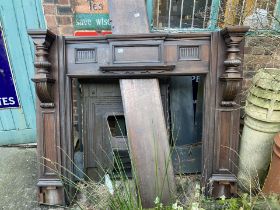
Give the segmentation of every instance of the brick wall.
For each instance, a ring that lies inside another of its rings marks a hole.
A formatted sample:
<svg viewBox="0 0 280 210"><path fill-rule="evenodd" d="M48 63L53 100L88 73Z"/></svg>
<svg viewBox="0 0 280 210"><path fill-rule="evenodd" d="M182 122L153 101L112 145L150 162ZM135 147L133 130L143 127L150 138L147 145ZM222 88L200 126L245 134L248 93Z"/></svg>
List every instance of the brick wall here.
<svg viewBox="0 0 280 210"><path fill-rule="evenodd" d="M280 37L278 37L269 33L264 34L259 36L249 35L246 37L244 53L244 64L243 68L244 72L244 82L243 86L246 90L250 85L251 79L256 72L258 70L262 68L269 68L273 67L280 68Z"/></svg>
<svg viewBox="0 0 280 210"><path fill-rule="evenodd" d="M53 32L60 35L73 35L74 30L73 25L73 17L74 13L75 1L73 0L43 0L43 7L46 20L48 28Z"/></svg>
<svg viewBox="0 0 280 210"><path fill-rule="evenodd" d="M247 35L245 39L244 57L243 68L243 83L241 97L241 124L243 124L244 110L245 103L247 94L249 89L251 85L252 78L256 73L259 70L263 68L280 68L280 37L275 36L268 32L261 35L254 35L256 34Z"/></svg>
<svg viewBox="0 0 280 210"><path fill-rule="evenodd" d="M244 53L244 61L243 68L244 74L243 87L244 95L246 95L246 90L250 87L252 78L259 69L266 68L270 68L274 67L276 68L280 68L280 37L269 33L258 35L258 36L254 35L250 35L246 36L245 46Z"/></svg>

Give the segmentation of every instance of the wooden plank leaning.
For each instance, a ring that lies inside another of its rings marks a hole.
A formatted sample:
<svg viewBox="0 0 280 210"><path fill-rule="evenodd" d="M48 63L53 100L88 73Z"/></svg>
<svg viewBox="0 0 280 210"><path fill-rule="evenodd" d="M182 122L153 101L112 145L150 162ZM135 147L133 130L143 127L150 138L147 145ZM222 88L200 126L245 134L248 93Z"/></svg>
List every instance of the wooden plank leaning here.
<svg viewBox="0 0 280 210"><path fill-rule="evenodd" d="M170 155L170 151L166 127L160 93L159 83L157 79L120 79L120 85L128 134L130 154L135 171L136 183L141 198L142 206L145 208L154 207L154 201L158 196L163 205L172 202L172 194L175 189L174 174ZM147 18L145 0L140 0L129 1L123 0L109 1L109 10L113 34L124 34L149 33L149 27Z"/></svg>

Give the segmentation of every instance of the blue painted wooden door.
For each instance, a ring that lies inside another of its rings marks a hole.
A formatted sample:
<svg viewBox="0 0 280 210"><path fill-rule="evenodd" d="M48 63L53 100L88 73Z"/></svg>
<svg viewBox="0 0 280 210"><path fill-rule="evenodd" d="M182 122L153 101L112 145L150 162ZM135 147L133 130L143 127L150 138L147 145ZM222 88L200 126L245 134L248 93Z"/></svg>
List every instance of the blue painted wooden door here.
<svg viewBox="0 0 280 210"><path fill-rule="evenodd" d="M34 68L33 64L34 56L34 46L31 39L27 33L27 29L33 29L46 28L42 7L41 0L0 0L0 16L1 28L6 44L6 51L8 55L15 85L20 103L20 108L2 109L0 111L0 145L10 144L29 143L36 141L36 128L35 105L35 96L34 86L31 81L34 74Z"/></svg>

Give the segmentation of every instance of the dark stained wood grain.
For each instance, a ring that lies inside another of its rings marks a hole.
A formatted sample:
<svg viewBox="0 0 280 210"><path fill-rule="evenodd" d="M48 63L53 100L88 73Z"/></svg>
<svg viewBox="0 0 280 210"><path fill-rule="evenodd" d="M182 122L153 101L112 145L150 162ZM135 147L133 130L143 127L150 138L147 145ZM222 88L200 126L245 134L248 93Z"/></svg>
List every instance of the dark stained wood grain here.
<svg viewBox="0 0 280 210"><path fill-rule="evenodd" d="M124 108L130 153L136 176L136 183L138 187L143 208L150 208L154 206L154 199L158 196L163 204L167 204L171 203L172 197L172 193L175 192L175 183L172 162L169 154L170 150L162 103L161 100L159 84L157 79L120 79L120 86ZM122 34L149 33L149 28L145 1L141 0L135 1L118 0L109 2L110 17L112 21L112 28L113 34ZM129 43L125 42L112 43L112 64L117 63L163 63L163 56L162 41L134 42Z"/></svg>
<svg viewBox="0 0 280 210"><path fill-rule="evenodd" d="M243 51L244 42L241 42L248 28L240 27L227 28L222 32L218 32L217 49L217 56L216 63L217 70L215 86L215 108L213 109L215 114L214 129L212 133L213 137L211 141L213 145L213 150L212 155L213 159L212 163L212 168L209 179L212 181L212 189L210 193L212 196L217 198L223 195L227 197L231 197L237 193L237 182L236 178L238 153L240 109L239 98L235 96L241 91L242 69L231 65L230 62L241 64L242 57L237 59L236 54L239 50ZM226 56L226 51L229 51L228 56Z"/></svg>
<svg viewBox="0 0 280 210"><path fill-rule="evenodd" d="M163 168L169 152L163 109L168 109L168 99L163 99L164 104L161 103L157 78L170 78L170 76L191 75L203 75L204 79L202 149L202 184L206 189L206 193L215 197L226 196L232 196L236 191L236 180L235 175L238 169L236 165L239 136L239 100L238 95L242 88L237 83L230 85L232 72L241 82L242 68L229 68L229 60L237 58L236 53L233 57L227 56L226 51L238 48L241 52L241 62L244 43L241 39L246 29L230 28L224 32L172 34L127 34L123 35L119 34L98 38L94 37L57 37L46 31L32 31L31 35L39 47L36 55L43 56L44 64L37 62L36 67L46 79L38 77L34 82L51 83L47 88L41 85L37 101L38 157L41 161L38 184L39 190L39 202L50 204L55 203L48 198L57 194L55 204L65 204L65 198L61 180L44 167L46 163L42 162L41 157L47 157L61 165L57 171L72 181L73 162L72 125L73 127L72 82L72 78L93 78L110 83L107 79L120 79L121 89L130 140L131 157L140 170L136 173L139 177L139 187L143 200L144 205L151 206L160 189L156 185L165 189L161 201L169 202L170 192L166 187L165 182L169 183L170 189L174 189L172 168L170 164L166 174ZM141 50L130 49L132 53L119 58L120 63L114 62L113 47L137 47L145 45ZM193 47L199 48L199 53L192 58L179 57L180 47ZM77 63L76 55L77 49L96 50L96 55L90 61L81 57ZM140 55L150 46L157 46L160 42L160 51L157 55L155 50L149 54L155 57L148 59L146 55ZM224 83L228 83L230 88L234 86L235 92L228 92ZM133 29L139 33L143 33L147 30L141 27ZM148 184L151 180L162 184L157 185ZM66 185L65 189L71 194L71 187ZM227 98L227 93L238 96ZM156 155L152 151L157 151L159 145L161 149ZM150 167L156 163L161 163L156 167ZM167 182L162 176L169 177ZM237 40L228 40L237 36ZM86 156L87 162L91 158ZM127 30L127 25L122 30ZM229 37L224 35L230 33ZM139 0L136 4L141 4ZM163 71L158 71L162 67ZM40 69L42 67L49 69ZM148 26L144 24L144 28Z"/></svg>
<svg viewBox="0 0 280 210"><path fill-rule="evenodd" d="M123 0L112 0L114 1L109 1L109 11L111 23L112 30L113 34L130 34L149 33L149 28L147 14L146 9L146 5L144 0L131 1Z"/></svg>
<svg viewBox="0 0 280 210"><path fill-rule="evenodd" d="M63 173L62 166L66 166L61 160L61 148L63 147L61 144L60 132L59 91L59 85L57 81L59 80L58 71L58 62L57 43L58 37L46 30L39 30L37 31L29 31L29 33L32 37L37 48L36 51L36 62L33 63L37 69L34 79L35 84L40 90L35 93L37 93L36 108L37 134L38 137L37 142L37 150L38 160L40 164L39 170L38 187L38 201L40 204L61 205L65 205L65 196L62 181L57 175Z"/></svg>
<svg viewBox="0 0 280 210"><path fill-rule="evenodd" d="M110 40L103 39L102 43L98 42L95 38L89 43L83 40L79 43L67 42L67 57L68 61L67 66L68 75L72 77L89 77L96 78L100 77L133 78L138 77L142 78L149 77L161 77L175 75L184 75L205 74L209 72L209 68L210 62L209 58L210 50L210 44L209 37L206 36L195 41L191 39L193 34L185 35L185 40L180 40L179 37L173 36L173 40L162 42L170 36L165 35L163 40L157 39L153 36L154 40L146 40L145 36L132 35L129 37L133 40L137 37L137 41L114 41L114 39ZM148 49L152 47L158 46L159 51L156 58L152 61L151 56L146 57L146 60L141 59L142 54L146 54L146 51L142 50L136 50L135 53L128 53L126 59L121 61L115 61L115 49L121 49L122 54L124 54L124 48L128 47L137 49L140 46ZM199 59L179 60L178 49L181 47L186 47L188 46L197 46L199 49ZM80 49L96 49L96 62L89 63L87 62L76 62L76 51ZM166 71L165 67L171 65L175 66L172 72ZM153 66L159 66L162 65L162 71L159 67L155 72ZM103 71L107 65L107 70ZM149 66L153 68L149 71ZM123 71L120 67L124 66ZM136 69L135 66L139 66ZM141 72L141 67L143 68ZM134 69L138 71L133 71Z"/></svg>
<svg viewBox="0 0 280 210"><path fill-rule="evenodd" d="M54 164L55 163L57 163L57 153L55 133L56 127L55 129L56 124L55 119L55 112L51 111L52 112L44 111L42 114L42 128L41 128L43 132L43 140L44 146L43 144L44 152L43 150L44 158L43 162L44 168L44 174L49 175L55 175L56 173L56 168Z"/></svg>
<svg viewBox="0 0 280 210"><path fill-rule="evenodd" d="M137 186L139 189L143 207L149 207L154 205L154 201L157 196L159 197L161 202L165 204L170 202L175 189L172 161L169 155L170 152L167 133L161 99L158 81L156 79L134 80L131 79L127 80L120 80L120 85L122 92L122 96L123 102L129 141L129 145L132 162L136 170Z"/></svg>

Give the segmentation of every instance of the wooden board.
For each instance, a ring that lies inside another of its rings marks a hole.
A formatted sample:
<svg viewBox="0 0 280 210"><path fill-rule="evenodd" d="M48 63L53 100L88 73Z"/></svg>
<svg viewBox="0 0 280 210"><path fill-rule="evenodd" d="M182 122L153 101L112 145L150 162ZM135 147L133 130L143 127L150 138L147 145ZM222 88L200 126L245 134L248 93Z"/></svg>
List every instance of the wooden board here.
<svg viewBox="0 0 280 210"><path fill-rule="evenodd" d="M168 139L161 99L159 85L157 79L130 79L128 80L120 80L120 84L121 90L127 129L129 141L130 153L133 165L136 170L136 176L143 207L150 207L154 205L154 201L158 195L162 203L169 203L170 199L175 188L174 183L174 177L170 154Z"/></svg>
<svg viewBox="0 0 280 210"><path fill-rule="evenodd" d="M142 34L145 33L149 33L149 27L146 9L146 5L144 0L133 0L129 1L125 0L116 0L112 1L109 1L109 11L111 22L111 26L113 34L133 34L138 33Z"/></svg>
<svg viewBox="0 0 280 210"><path fill-rule="evenodd" d="M170 152L168 138L161 99L159 85L157 79L120 79L120 85L128 135L130 154L135 171L136 179L136 183L138 187L143 207L150 208L154 206L154 201L158 195L161 202L166 204L171 202L171 195L175 188L174 177L171 157L169 155ZM122 34L149 33L149 28L145 0L129 1L123 0L109 1L109 12L112 23L111 24L113 34Z"/></svg>

